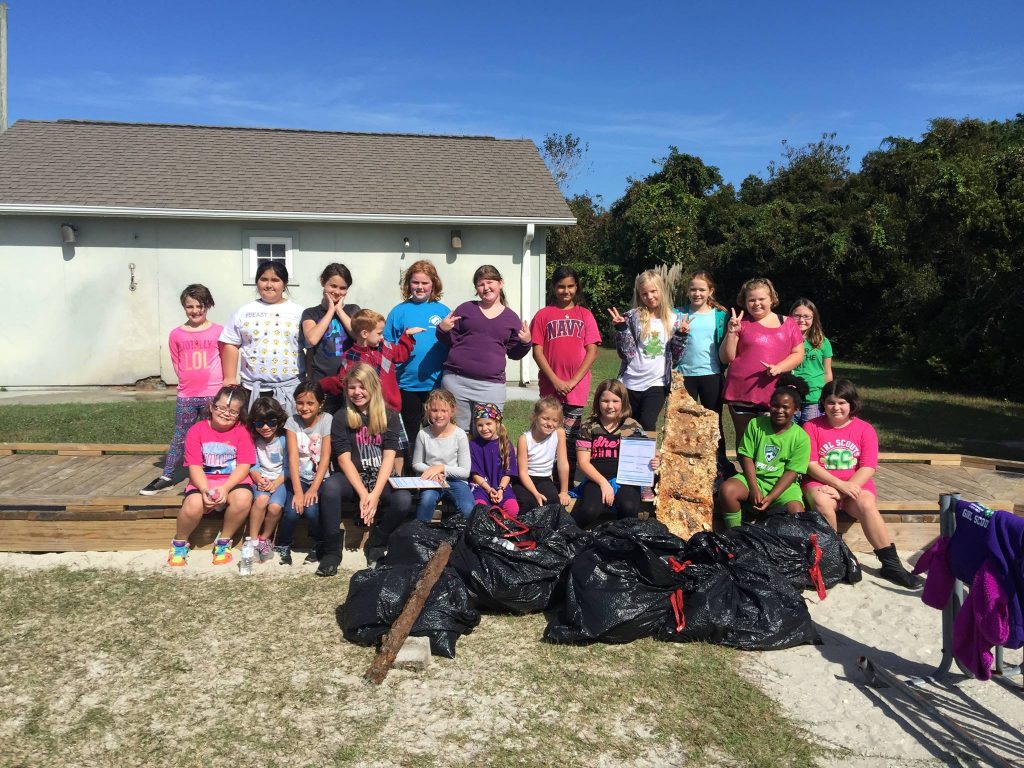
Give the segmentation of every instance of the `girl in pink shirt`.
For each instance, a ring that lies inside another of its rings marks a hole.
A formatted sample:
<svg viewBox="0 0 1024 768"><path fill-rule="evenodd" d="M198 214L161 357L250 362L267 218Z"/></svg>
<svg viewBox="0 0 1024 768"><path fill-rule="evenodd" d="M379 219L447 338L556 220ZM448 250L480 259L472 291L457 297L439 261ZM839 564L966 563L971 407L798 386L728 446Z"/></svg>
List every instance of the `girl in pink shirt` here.
<svg viewBox="0 0 1024 768"><path fill-rule="evenodd" d="M779 304L779 297L771 281L766 278L755 278L743 283L737 298L737 304L744 308L738 313L733 309L719 352L721 361L729 366L727 371L723 399L728 405L735 429L737 448L748 423L756 416L767 414L768 406L779 376L794 370L804 360L804 344L803 335L793 320L771 311Z"/></svg>
<svg viewBox="0 0 1024 768"><path fill-rule="evenodd" d="M190 284L182 293L180 299L187 318L185 323L171 331L168 342L168 349L174 371L178 379L174 432L166 456L162 475L153 480L138 493L142 495L154 495L161 491L174 486L173 472L181 464L186 433L205 414L213 396L221 386L222 372L219 337L224 327L207 319L207 313L215 304L208 288L201 284Z"/></svg>
<svg viewBox="0 0 1024 768"><path fill-rule="evenodd" d="M900 560L877 506L877 491L872 479L878 465L878 438L873 426L857 417L861 405L856 389L849 380L841 379L826 383L822 389L820 403L825 414L803 424L811 445L810 460L802 488L809 509L816 509L835 530L837 526L837 510L842 510L861 523L864 534L881 563L880 576L904 587L915 588L920 585L920 579L907 571Z"/></svg>

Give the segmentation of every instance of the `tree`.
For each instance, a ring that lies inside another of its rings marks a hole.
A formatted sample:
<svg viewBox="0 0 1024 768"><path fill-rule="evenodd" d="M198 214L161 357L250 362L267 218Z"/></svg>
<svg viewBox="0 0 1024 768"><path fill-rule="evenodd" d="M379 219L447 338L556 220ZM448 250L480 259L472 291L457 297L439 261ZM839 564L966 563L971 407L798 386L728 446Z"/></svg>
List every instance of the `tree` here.
<svg viewBox="0 0 1024 768"><path fill-rule="evenodd" d="M589 144L571 133L561 134L551 133L546 135L540 148L541 155L564 196L568 197L568 187L577 177L585 173L588 169L586 162L586 154L589 150Z"/></svg>

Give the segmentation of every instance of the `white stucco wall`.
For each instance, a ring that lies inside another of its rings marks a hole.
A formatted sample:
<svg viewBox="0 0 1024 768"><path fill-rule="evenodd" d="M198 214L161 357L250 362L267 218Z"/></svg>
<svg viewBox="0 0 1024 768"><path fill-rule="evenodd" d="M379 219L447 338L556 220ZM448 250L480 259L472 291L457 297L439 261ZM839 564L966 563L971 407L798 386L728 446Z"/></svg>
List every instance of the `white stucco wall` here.
<svg viewBox="0 0 1024 768"><path fill-rule="evenodd" d="M450 307L473 297L472 274L479 265L490 262L504 274L509 305L519 313L524 226L382 225L118 219L114 218L69 219L80 229L76 246L61 246L59 230L62 219L44 216L0 216L0 266L6 279L6 310L0 342L0 386L28 386L128 384L154 375L175 383L166 347L167 333L184 319L178 296L187 283L200 282L209 287L217 303L209 318L223 324L235 307L255 296L254 286L243 283L243 261L249 233L292 234L296 251L292 272L292 298L307 307L320 301L319 273L328 262L345 262L354 276L348 301L386 313L401 300L398 284L403 270L418 258L432 259L445 285L444 300ZM544 229L538 226L531 250L531 315L544 301ZM457 253L450 248L450 230L461 229L464 247ZM509 381L520 380L521 364L509 362ZM136 291L130 291L130 263L135 265ZM411 246L403 251L404 237L410 238Z"/></svg>

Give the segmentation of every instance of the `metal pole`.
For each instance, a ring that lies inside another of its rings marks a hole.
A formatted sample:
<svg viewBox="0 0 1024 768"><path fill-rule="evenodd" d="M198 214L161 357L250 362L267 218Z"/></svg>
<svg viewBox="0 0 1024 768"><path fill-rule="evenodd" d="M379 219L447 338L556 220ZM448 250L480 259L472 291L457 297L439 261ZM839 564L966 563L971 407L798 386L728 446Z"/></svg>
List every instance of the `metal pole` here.
<svg viewBox="0 0 1024 768"><path fill-rule="evenodd" d="M8 121L7 88L7 4L0 1L0 134L7 129Z"/></svg>

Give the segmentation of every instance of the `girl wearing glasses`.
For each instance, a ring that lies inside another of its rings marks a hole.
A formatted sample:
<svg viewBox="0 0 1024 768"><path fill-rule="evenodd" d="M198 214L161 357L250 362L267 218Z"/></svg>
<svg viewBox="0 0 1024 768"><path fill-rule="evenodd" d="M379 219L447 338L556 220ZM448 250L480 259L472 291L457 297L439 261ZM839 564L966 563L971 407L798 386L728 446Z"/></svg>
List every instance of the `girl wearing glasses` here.
<svg viewBox="0 0 1024 768"><path fill-rule="evenodd" d="M204 516L219 510L225 511L221 532L214 544L213 563L219 565L231 563L232 537L242 526L249 514L253 493L249 470L256 461L255 447L246 426L246 391L238 386L225 386L219 390L210 409L209 418L197 422L185 436L184 459L189 475L184 501L177 517L176 530L168 557L168 564L177 567L185 566L191 548L188 539Z"/></svg>
<svg viewBox="0 0 1024 768"><path fill-rule="evenodd" d="M833 352L830 340L824 335L819 313L814 302L805 298L798 298L790 310L790 316L796 323L803 335L804 360L792 373L803 379L809 385L809 393L795 421L799 426L824 414L819 403L823 386L833 380L832 362Z"/></svg>
<svg viewBox="0 0 1024 768"><path fill-rule="evenodd" d="M255 445L257 461L249 473L255 487L254 497L249 517L249 535L256 544L256 553L260 563L272 560L274 552L271 537L281 517L287 498L288 455L285 434L286 415L278 402L270 397L261 397L254 403L249 416L249 429Z"/></svg>

